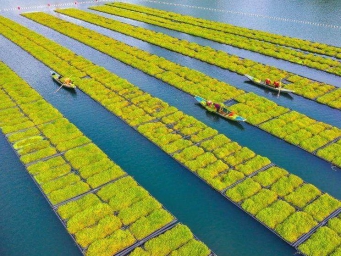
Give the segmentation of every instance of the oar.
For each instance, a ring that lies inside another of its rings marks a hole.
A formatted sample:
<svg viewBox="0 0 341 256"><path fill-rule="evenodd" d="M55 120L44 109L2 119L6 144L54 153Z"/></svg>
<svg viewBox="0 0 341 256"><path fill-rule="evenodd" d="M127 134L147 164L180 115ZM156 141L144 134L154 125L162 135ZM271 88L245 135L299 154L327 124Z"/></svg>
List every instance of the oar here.
<svg viewBox="0 0 341 256"><path fill-rule="evenodd" d="M282 82L282 78L280 81L279 89L277 97L278 98L280 94Z"/></svg>
<svg viewBox="0 0 341 256"><path fill-rule="evenodd" d="M58 92L64 85L63 83L54 93Z"/></svg>

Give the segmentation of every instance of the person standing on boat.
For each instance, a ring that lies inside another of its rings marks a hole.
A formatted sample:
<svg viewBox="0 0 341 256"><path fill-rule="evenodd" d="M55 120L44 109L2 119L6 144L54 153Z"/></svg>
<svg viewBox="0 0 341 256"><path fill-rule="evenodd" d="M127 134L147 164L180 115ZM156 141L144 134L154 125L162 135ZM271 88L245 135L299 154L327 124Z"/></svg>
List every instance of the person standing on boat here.
<svg viewBox="0 0 341 256"><path fill-rule="evenodd" d="M221 105L217 103L214 103L214 107L215 107L217 112L219 112Z"/></svg>

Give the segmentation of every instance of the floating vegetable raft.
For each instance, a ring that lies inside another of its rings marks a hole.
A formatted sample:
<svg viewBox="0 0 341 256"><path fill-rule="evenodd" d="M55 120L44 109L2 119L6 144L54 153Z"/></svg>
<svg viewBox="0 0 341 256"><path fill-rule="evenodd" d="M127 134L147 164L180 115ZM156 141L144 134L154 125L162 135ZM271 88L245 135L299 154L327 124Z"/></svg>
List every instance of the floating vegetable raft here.
<svg viewBox="0 0 341 256"><path fill-rule="evenodd" d="M198 241L187 227L181 224L176 225L177 221L167 210L132 178L113 162L95 145L34 90L4 64L0 61L0 102L2 102L0 109L0 127L31 176L51 206L82 252L87 255L112 255L117 253L125 255L146 242L146 246L140 248L152 252L164 251L168 253L198 252L202 255L211 255L210 250L202 242ZM165 246L170 238L174 247ZM183 232L186 236L180 237L178 232ZM161 246L160 242L166 243Z"/></svg>
<svg viewBox="0 0 341 256"><path fill-rule="evenodd" d="M284 78L291 83L286 85L287 89L294 90L296 94L329 106L334 108L341 109L341 89L337 87L316 81L279 69L275 67L262 64L249 59L245 59L222 51L218 51L208 46L202 46L196 43L183 40L161 33L134 26L79 10L71 9L57 10L56 11L79 19L81 19L103 27L123 33L179 53L183 54L237 73L241 75L249 74L260 79L270 78L272 80L279 80ZM150 19L154 16L141 14L137 12L132 12L124 9L107 6L101 6L91 7L91 9L115 15L121 16L154 24ZM154 25L165 26L168 28L168 23L174 23L171 28L174 29L178 28L179 22L167 20L162 20L162 22ZM192 33L188 29L181 32Z"/></svg>
<svg viewBox="0 0 341 256"><path fill-rule="evenodd" d="M245 118L250 123L292 144L300 147L311 153L315 153L320 157L340 167L341 167L341 159L336 155L320 154L316 151L323 147L337 145L338 141L341 137L341 130L337 128L312 119L300 114L300 118L305 117L305 122L310 122L310 124L319 124L319 126L315 126L306 133L299 128L305 128L304 124L294 123L297 129L285 131L278 127L274 127L265 123L290 111L290 109L282 107L271 101L263 97L258 96L253 93L247 93L203 74L197 71L189 69L159 57L125 44L93 31L44 13L26 13L24 16L56 30L78 40L123 62L137 68L182 90L193 95L198 95L203 98L208 98L217 102L221 102L233 98L239 103L229 108L233 111L238 113ZM157 74L153 73L157 68L159 70ZM303 132L305 136L300 137ZM297 137L297 141L293 140Z"/></svg>
<svg viewBox="0 0 341 256"><path fill-rule="evenodd" d="M95 65L89 61L52 41L9 20L5 19L7 25L0 27L2 33L21 46L53 69L62 68L61 74L66 72L81 75L74 80L78 87L153 142L204 181L222 194L229 200L290 244L297 246L301 238L333 217L335 213L340 210L341 202L310 184L305 183L302 179L276 166L268 159L256 154L247 148L239 145L211 128L162 101L144 92L128 82L103 68ZM87 79L81 79L85 74L90 77Z"/></svg>

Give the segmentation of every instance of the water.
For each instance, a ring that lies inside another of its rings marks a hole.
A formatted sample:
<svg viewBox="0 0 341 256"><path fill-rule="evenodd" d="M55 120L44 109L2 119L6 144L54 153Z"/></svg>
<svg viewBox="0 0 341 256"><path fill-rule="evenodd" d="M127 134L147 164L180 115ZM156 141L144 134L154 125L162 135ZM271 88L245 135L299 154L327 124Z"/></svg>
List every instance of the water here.
<svg viewBox="0 0 341 256"><path fill-rule="evenodd" d="M0 46L7 51L0 51L0 58L36 89L112 158L130 174L182 222L188 225L194 233L219 255L294 255L294 250L198 179L143 137L81 92L73 95L62 89L56 94L52 94L56 86L47 74L49 69L29 55L0 36ZM164 100L226 134L233 139L263 155L270 157L273 161L340 199L341 193L337 182L340 178L340 172L331 171L329 164L282 142L246 124L243 130L207 113L194 104L191 97L110 58L49 30L19 17L12 12L4 13L35 28L42 33L99 64L126 78L143 89ZM23 250L28 255L80 255L63 227L47 204L11 149L2 136L0 140L0 157L1 182L0 186L1 204L0 222L0 255L21 255ZM228 14L212 16L212 12L191 8L181 10L187 14L230 22L239 25L245 24L260 29L295 36L297 28L288 26L288 23L263 19L257 20L253 17ZM291 18L296 16L286 11L287 8L297 14L304 8L314 6L317 17L303 13L299 18L313 21L336 22L340 19L334 9L341 8L340 3L333 1L325 3L327 9L332 9L328 14L316 7L323 1L292 1L280 12L283 17ZM248 1L209 1L200 4L222 9L246 11ZM312 39L325 36L324 40L333 43L333 36L327 36L341 31L314 26L314 34L302 32L296 36ZM335 118L335 114L315 103L311 105L306 101L297 102L297 97L291 100L281 97L282 102L296 103L311 112L311 108L315 106L319 113L328 113L331 123ZM148 47L151 52L167 54L167 52L145 43L139 43L139 48ZM272 8L278 1L262 1L262 6L269 6L271 16L277 13ZM180 11L179 7L141 2L146 5ZM239 77L226 72L225 79L236 80L238 85L244 84ZM251 12L263 14L268 12L264 7L254 7ZM45 4L48 1L25 1L20 5ZM217 68L201 66L205 72L220 73ZM195 5L197 1L169 1L169 2ZM187 58L186 65L191 63L195 66L200 62ZM4 6L17 7L17 2L9 1ZM261 146L259 142L265 139L268 147ZM172 54L171 58L182 58L181 55ZM127 43L134 40L124 39Z"/></svg>

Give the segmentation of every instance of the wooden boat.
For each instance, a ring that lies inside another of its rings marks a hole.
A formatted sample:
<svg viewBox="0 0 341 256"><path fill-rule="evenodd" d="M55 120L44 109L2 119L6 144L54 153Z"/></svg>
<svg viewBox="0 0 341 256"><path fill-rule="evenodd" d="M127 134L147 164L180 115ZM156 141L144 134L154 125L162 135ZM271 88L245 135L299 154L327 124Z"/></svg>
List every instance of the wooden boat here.
<svg viewBox="0 0 341 256"><path fill-rule="evenodd" d="M265 81L263 81L259 79L253 77L249 75L245 74L245 75L249 80L258 85L264 87L268 89L282 93L289 93L294 92L293 90L282 88L284 87L277 87L277 88L273 86L269 85L266 84Z"/></svg>
<svg viewBox="0 0 341 256"><path fill-rule="evenodd" d="M70 89L75 89L76 87L69 78L65 78L60 75L57 73L53 71L50 71L51 75L53 80L58 83L61 87L64 87Z"/></svg>
<svg viewBox="0 0 341 256"><path fill-rule="evenodd" d="M246 119L236 114L229 110L228 109L224 104L220 103L216 103L212 102L210 105L210 106L206 103L208 102L206 99L202 98L199 96L195 96L195 99L204 107L209 111L214 113L222 117L233 121L237 121L242 122L246 121ZM220 106L219 110L217 112L217 108L215 106L215 104L219 104Z"/></svg>

